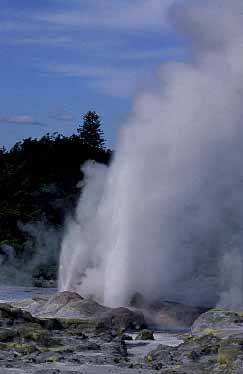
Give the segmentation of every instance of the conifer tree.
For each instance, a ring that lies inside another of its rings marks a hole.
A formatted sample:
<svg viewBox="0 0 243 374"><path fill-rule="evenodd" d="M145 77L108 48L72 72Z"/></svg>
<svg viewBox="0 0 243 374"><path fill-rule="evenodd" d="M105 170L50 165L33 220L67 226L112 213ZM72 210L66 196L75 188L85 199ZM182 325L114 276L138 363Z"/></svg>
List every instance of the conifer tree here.
<svg viewBox="0 0 243 374"><path fill-rule="evenodd" d="M83 120L83 125L78 128L77 130L80 138L83 145L85 145L95 149L104 149L105 141L103 132L101 128L102 122L101 124L100 116L94 111L89 111L84 115Z"/></svg>

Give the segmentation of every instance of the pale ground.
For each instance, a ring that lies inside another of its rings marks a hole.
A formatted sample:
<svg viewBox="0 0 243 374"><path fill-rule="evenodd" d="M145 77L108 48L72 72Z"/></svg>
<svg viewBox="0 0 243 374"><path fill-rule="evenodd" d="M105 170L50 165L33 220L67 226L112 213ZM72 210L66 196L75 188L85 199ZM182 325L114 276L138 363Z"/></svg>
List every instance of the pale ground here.
<svg viewBox="0 0 243 374"><path fill-rule="evenodd" d="M25 370L17 369L5 369L0 368L0 374L151 374L155 373L151 370L139 369L132 369L120 368L109 366L96 366L84 365L77 367L72 366L70 367L63 365L58 365L45 367L43 366L37 366L33 369L28 369L30 370L24 369Z"/></svg>

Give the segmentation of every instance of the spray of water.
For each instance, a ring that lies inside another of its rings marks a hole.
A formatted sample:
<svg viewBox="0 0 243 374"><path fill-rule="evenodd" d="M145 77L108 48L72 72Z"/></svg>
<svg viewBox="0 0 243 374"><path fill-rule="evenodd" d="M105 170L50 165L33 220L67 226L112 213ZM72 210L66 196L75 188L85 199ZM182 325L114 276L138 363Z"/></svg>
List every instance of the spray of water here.
<svg viewBox="0 0 243 374"><path fill-rule="evenodd" d="M172 62L162 65L159 71L157 88L141 94L135 100L133 112L121 132L115 158L110 168L89 163L84 168L86 177L84 190L78 205L75 219L69 222L62 245L62 254L60 260L59 285L61 290L74 290L83 295L92 295L98 300L112 306L126 305L135 292L140 292L148 302L167 297L192 304L211 305L220 302L226 304L238 304L243 290L241 286L241 265L243 257L243 84L243 37L242 0L204 0L181 3L171 10L171 19L180 34L185 38L190 46L190 58L182 62Z"/></svg>

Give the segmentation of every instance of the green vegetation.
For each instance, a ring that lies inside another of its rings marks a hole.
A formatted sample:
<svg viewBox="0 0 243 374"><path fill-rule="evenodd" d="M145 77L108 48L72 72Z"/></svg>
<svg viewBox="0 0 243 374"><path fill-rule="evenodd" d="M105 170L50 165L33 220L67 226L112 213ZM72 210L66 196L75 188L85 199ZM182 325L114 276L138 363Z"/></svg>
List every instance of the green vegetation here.
<svg viewBox="0 0 243 374"><path fill-rule="evenodd" d="M111 151L104 147L105 141L101 127L100 116L93 111L89 111L83 118L83 125L78 127L77 133L67 137L57 133L52 134L48 133L40 139L27 138L17 143L8 151L4 148L0 149L0 251L3 245L11 245L15 250L18 257L26 250L26 245L28 241L28 248L34 248L34 241L29 234L24 233L20 225L24 224L43 221L54 228L62 227L67 211L71 214L80 193L80 182L83 178L81 167L86 160L94 160L99 163L108 164L111 158Z"/></svg>
<svg viewBox="0 0 243 374"><path fill-rule="evenodd" d="M239 349L236 348L238 347L220 347L218 354L218 362L221 368L222 367L226 368L230 368L232 369L239 353Z"/></svg>

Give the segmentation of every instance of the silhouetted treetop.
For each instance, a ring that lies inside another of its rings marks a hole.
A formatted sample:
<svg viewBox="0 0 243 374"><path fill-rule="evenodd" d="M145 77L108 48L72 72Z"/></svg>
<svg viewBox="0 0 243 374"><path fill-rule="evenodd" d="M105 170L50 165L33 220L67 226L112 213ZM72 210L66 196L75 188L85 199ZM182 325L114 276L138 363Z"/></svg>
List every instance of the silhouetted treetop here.
<svg viewBox="0 0 243 374"><path fill-rule="evenodd" d="M83 117L83 125L78 128L77 130L82 144L91 148L96 149L104 149L105 141L103 132L101 128L102 123L101 122L100 116L94 111L88 111Z"/></svg>

